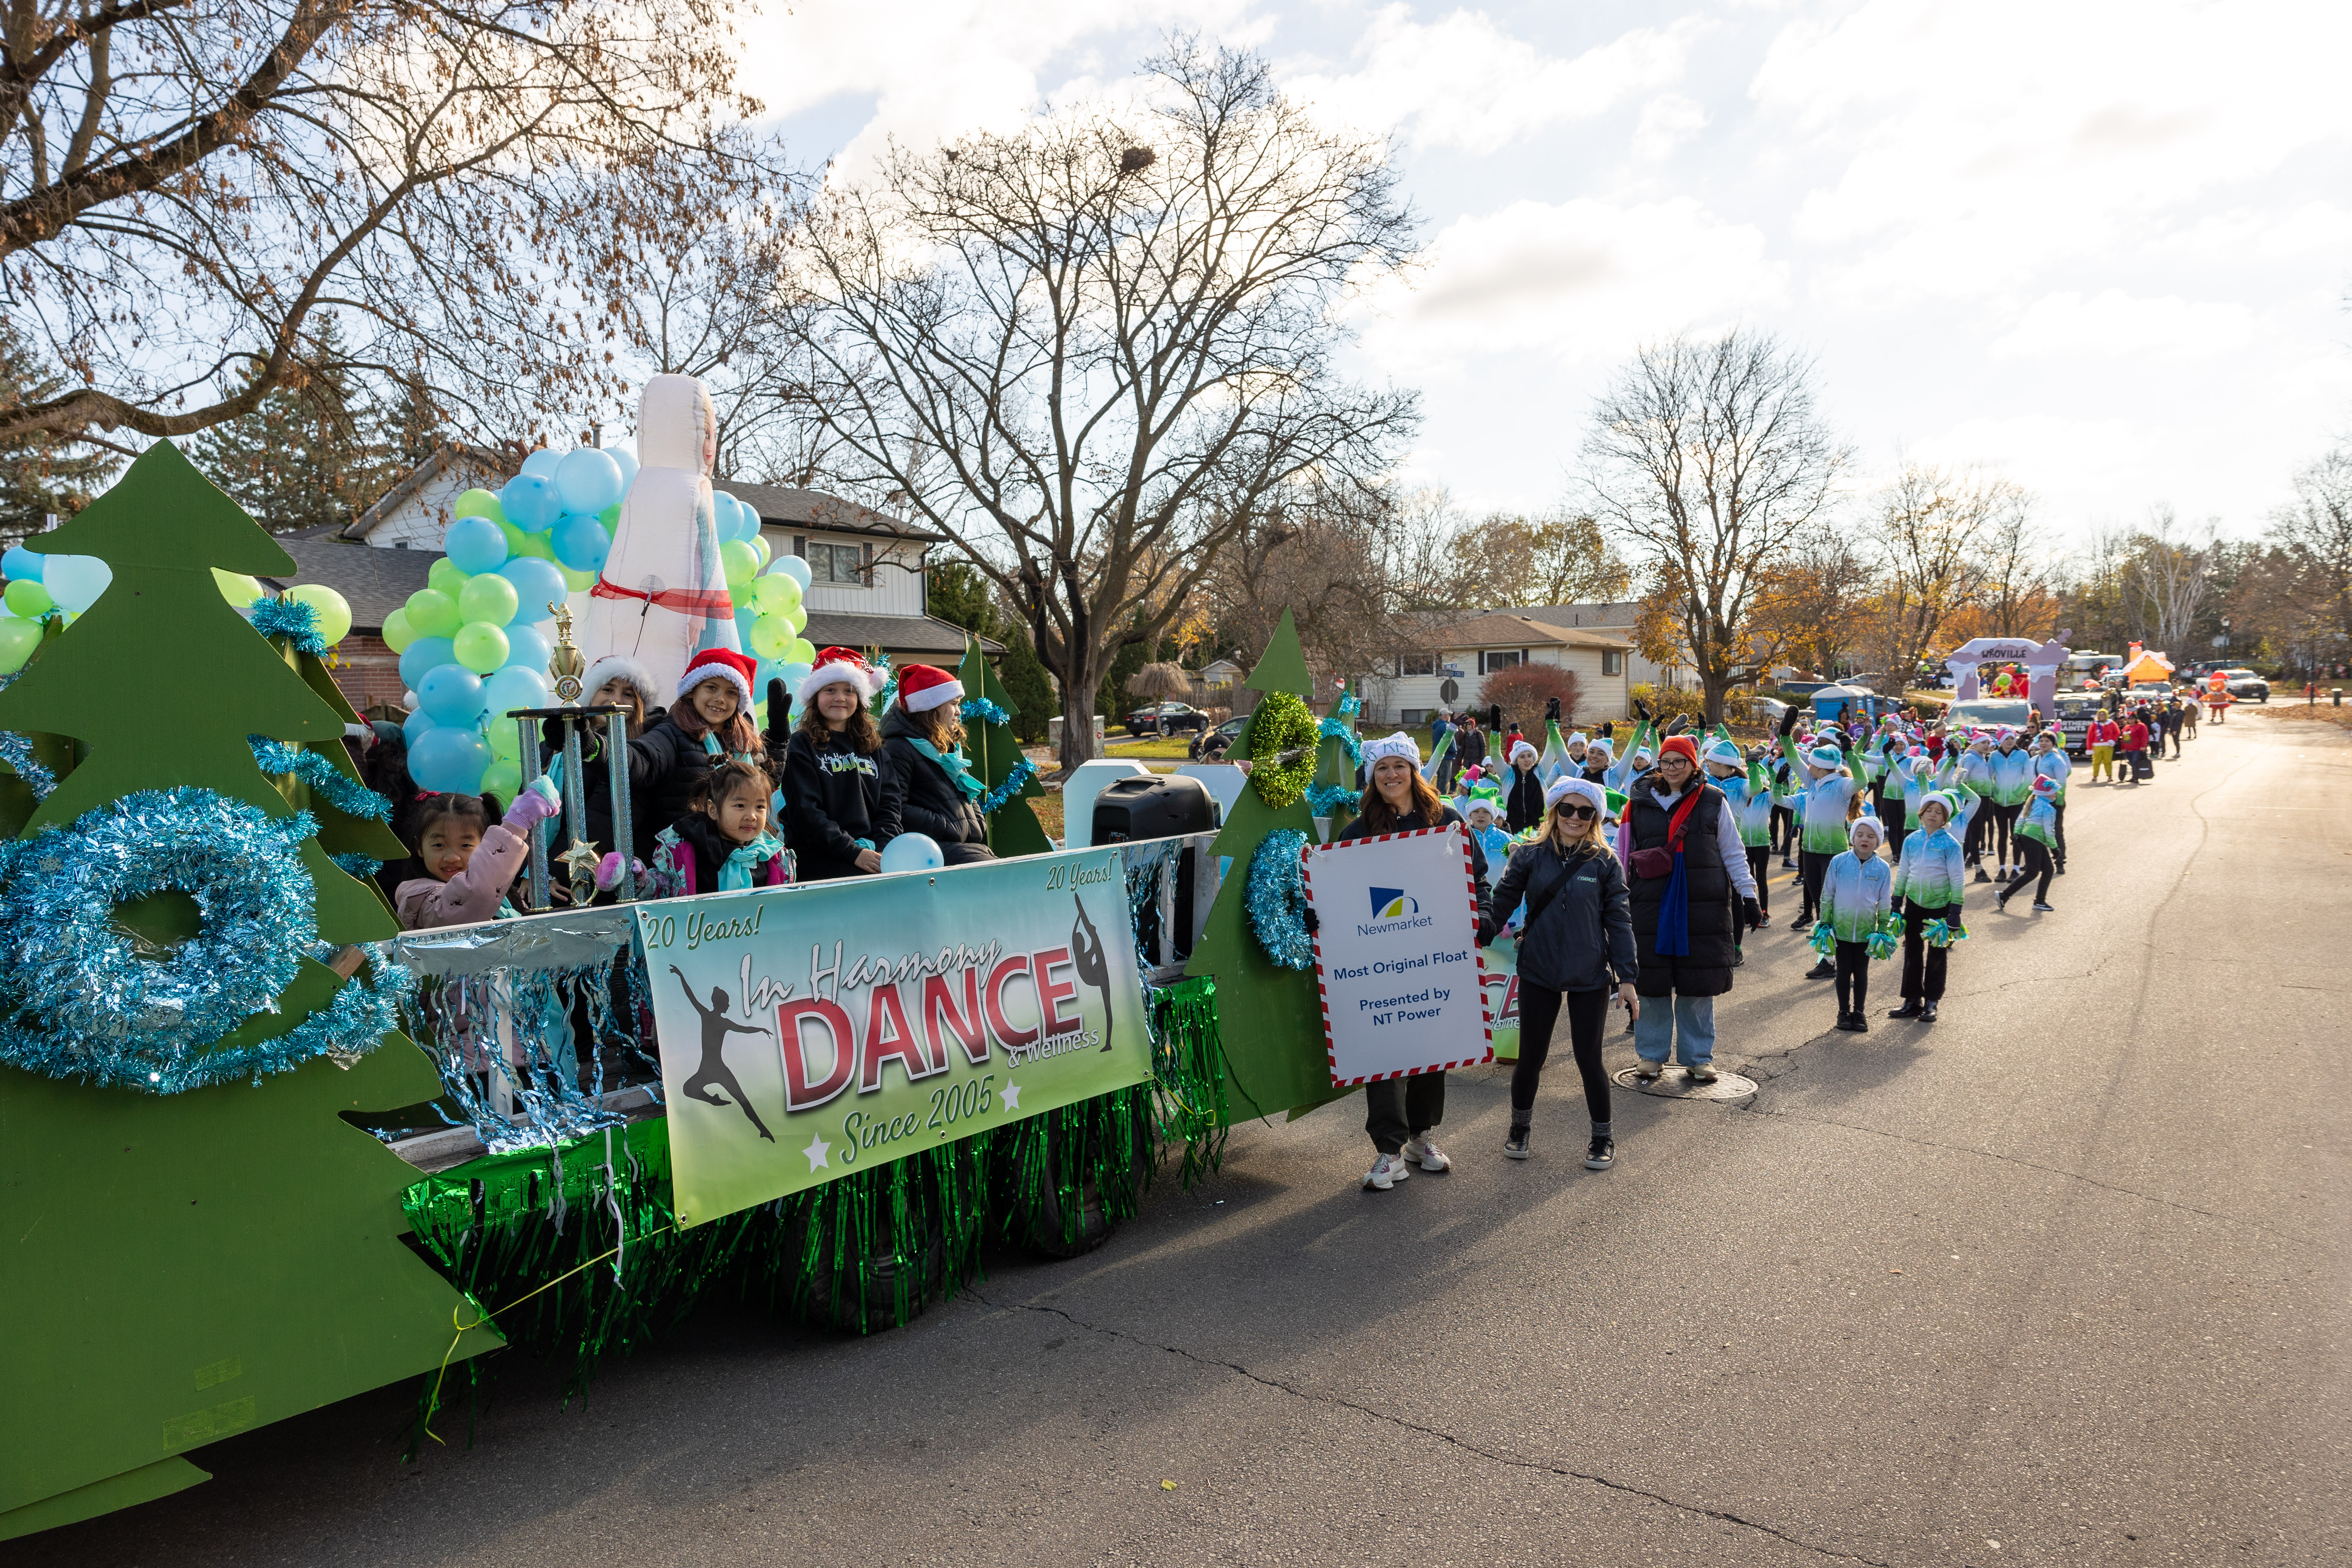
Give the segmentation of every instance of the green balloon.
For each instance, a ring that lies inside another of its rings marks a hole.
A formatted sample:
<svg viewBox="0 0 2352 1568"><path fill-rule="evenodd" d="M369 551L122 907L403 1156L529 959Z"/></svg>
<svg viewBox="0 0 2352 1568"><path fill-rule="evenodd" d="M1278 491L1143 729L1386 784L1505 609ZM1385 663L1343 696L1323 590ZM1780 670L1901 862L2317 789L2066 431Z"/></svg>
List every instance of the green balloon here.
<svg viewBox="0 0 2352 1568"><path fill-rule="evenodd" d="M593 571L576 571L557 563L558 569L562 575L570 591L577 593L591 588L598 579L598 574Z"/></svg>
<svg viewBox="0 0 2352 1568"><path fill-rule="evenodd" d="M13 615L29 620L55 608L53 599L41 583L27 578L8 583L5 595L6 609Z"/></svg>
<svg viewBox="0 0 2352 1568"><path fill-rule="evenodd" d="M534 557L551 561L554 559L550 532L521 532L509 542L511 555Z"/></svg>
<svg viewBox="0 0 2352 1568"><path fill-rule="evenodd" d="M476 576L467 582L457 598L457 611L462 621L502 627L511 622L519 607L519 595L511 582L494 573Z"/></svg>
<svg viewBox="0 0 2352 1568"><path fill-rule="evenodd" d="M507 546L509 559L519 555L530 553L525 542L534 537L500 517L498 521Z"/></svg>
<svg viewBox="0 0 2352 1568"><path fill-rule="evenodd" d="M405 604L408 626L416 637L454 637L463 622L455 599L447 593L430 587L413 593Z"/></svg>
<svg viewBox="0 0 2352 1568"><path fill-rule="evenodd" d="M42 640L42 631L37 624L29 619L0 620L0 674L12 674L22 668Z"/></svg>
<svg viewBox="0 0 2352 1568"><path fill-rule="evenodd" d="M763 576L755 580L751 586L748 598L760 616L777 615L796 605L800 600L797 586L789 577Z"/></svg>
<svg viewBox="0 0 2352 1568"><path fill-rule="evenodd" d="M796 603L789 609L782 613L793 626L796 634L804 631L807 624L808 615L804 605Z"/></svg>
<svg viewBox="0 0 2352 1568"><path fill-rule="evenodd" d="M382 629L383 639L394 654L404 652L419 635L411 626L405 606L394 609L386 616Z"/></svg>
<svg viewBox="0 0 2352 1568"><path fill-rule="evenodd" d="M621 503L615 502L596 515L604 525L609 532L617 523L621 510Z"/></svg>
<svg viewBox="0 0 2352 1568"><path fill-rule="evenodd" d="M775 660L795 639L795 631L786 621L776 616L761 616L753 621L750 638L753 650L763 659Z"/></svg>
<svg viewBox="0 0 2352 1568"><path fill-rule="evenodd" d="M478 793L495 797L503 804L510 804L517 798L521 784L520 765L517 760L499 759L493 761L482 773Z"/></svg>
<svg viewBox="0 0 2352 1568"><path fill-rule="evenodd" d="M462 519L474 516L485 516L503 525L505 521L502 506L496 493L484 489L468 489L458 497L453 508L454 519Z"/></svg>
<svg viewBox="0 0 2352 1568"><path fill-rule="evenodd" d="M488 675L504 665L510 653L509 638L499 626L480 622L471 622L461 626L453 637L456 660L477 674Z"/></svg>
<svg viewBox="0 0 2352 1568"><path fill-rule="evenodd" d="M737 540L726 542L720 549L726 582L730 588L741 586L752 581L759 570L758 554L748 542Z"/></svg>
<svg viewBox="0 0 2352 1568"><path fill-rule="evenodd" d="M469 575L446 557L434 561L428 572L428 585L433 589L455 599L469 579Z"/></svg>
<svg viewBox="0 0 2352 1568"><path fill-rule="evenodd" d="M814 664L816 651L812 644L803 638L795 638L778 658L777 662L783 664Z"/></svg>

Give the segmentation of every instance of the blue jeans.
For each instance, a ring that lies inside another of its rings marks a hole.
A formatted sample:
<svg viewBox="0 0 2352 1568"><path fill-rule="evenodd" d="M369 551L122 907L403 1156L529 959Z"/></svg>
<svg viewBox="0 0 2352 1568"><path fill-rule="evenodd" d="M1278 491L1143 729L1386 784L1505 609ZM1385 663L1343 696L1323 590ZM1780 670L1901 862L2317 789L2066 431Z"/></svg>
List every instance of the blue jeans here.
<svg viewBox="0 0 2352 1568"><path fill-rule="evenodd" d="M1685 1067L1711 1062L1714 1044L1713 997L1675 996L1638 996L1640 1010L1633 1027L1636 1054L1647 1061L1663 1064L1669 1059L1677 1036L1680 1042L1680 1062Z"/></svg>

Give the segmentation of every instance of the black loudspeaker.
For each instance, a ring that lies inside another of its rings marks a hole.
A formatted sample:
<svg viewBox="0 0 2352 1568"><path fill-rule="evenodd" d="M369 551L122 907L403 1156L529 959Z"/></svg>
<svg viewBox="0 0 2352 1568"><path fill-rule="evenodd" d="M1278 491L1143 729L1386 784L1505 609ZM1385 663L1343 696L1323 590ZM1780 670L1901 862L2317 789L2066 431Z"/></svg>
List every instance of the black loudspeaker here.
<svg viewBox="0 0 2352 1568"><path fill-rule="evenodd" d="M1220 826L1216 802L1199 780L1189 776L1129 776L1112 781L1095 797L1089 842L1095 846L1213 831Z"/></svg>

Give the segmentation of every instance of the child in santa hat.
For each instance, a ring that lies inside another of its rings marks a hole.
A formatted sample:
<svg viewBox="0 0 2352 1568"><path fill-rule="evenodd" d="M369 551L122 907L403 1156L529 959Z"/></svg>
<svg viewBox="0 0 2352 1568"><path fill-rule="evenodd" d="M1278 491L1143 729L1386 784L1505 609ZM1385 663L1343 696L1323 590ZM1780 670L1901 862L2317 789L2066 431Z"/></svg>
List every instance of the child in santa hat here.
<svg viewBox="0 0 2352 1568"><path fill-rule="evenodd" d="M900 830L891 815L883 778L883 737L866 706L882 687L882 676L852 649L831 646L820 651L811 673L801 681L796 696L797 721L785 750L782 789L784 837L795 856L797 879L812 882L879 871L879 848Z"/></svg>
<svg viewBox="0 0 2352 1568"><path fill-rule="evenodd" d="M885 817L895 819L900 831L925 834L940 846L945 864L951 866L995 858L986 843L986 824L977 804L987 794L984 783L968 771L961 754L963 688L953 675L934 667L910 663L898 669L898 690L882 722Z"/></svg>
<svg viewBox="0 0 2352 1568"><path fill-rule="evenodd" d="M714 764L735 758L764 763L764 743L751 716L755 660L731 650L712 648L695 655L677 682L677 700L633 749L643 755L642 777L633 762L633 797L643 820L656 830L698 809Z"/></svg>

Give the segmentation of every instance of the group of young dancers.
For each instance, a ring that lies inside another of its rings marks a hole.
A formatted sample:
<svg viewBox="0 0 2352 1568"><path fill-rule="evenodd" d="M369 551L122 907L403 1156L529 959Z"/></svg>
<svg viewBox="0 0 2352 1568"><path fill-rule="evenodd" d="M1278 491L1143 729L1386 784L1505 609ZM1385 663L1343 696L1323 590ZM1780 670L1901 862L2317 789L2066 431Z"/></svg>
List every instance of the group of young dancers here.
<svg viewBox="0 0 2352 1568"><path fill-rule="evenodd" d="M1465 793L1448 805L1427 790L1416 742L1402 733L1366 744L1366 815L1351 832L1462 824L1471 839L1482 942L1516 940L1521 1016L1506 1156L1529 1157L1533 1105L1559 1021L1566 1018L1592 1126L1585 1165L1605 1171L1615 1162L1609 1078L1600 1066L1602 1028L1612 1001L1624 1006L1636 1036L1637 1081L1656 1082L1675 1053L1694 1083L1714 1082L1712 1001L1745 960L1745 938L1769 924L1771 862L1777 856L1798 905L1788 929L1807 933L1819 958L1805 978L1833 980L1839 1030L1866 1033L1870 964L1901 954L1900 1001L1888 1018L1935 1024L1971 885L1991 885L1996 911L2030 889L2032 910L2051 914L2051 880L2065 873L2064 805L2072 763L2057 729L1959 731L1900 711L1837 722L1788 709L1770 742L1744 747L1724 728L1698 736L1636 704L1641 716L1620 756L1614 730L1512 744L1504 767L1470 772ZM1377 1156L1362 1184L1384 1191L1412 1173L1452 1168L1432 1131L1443 1114L1442 1072L1384 1085L1370 1124Z"/></svg>

